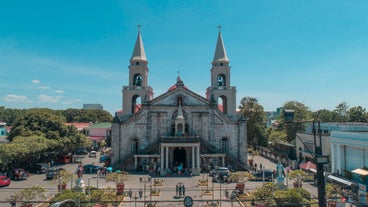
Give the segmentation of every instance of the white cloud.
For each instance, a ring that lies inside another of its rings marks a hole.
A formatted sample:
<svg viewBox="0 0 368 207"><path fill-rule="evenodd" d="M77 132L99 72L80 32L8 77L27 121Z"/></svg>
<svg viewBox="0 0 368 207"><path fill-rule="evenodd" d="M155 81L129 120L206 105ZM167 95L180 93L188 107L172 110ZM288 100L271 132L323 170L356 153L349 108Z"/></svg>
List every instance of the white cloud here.
<svg viewBox="0 0 368 207"><path fill-rule="evenodd" d="M79 102L83 101L80 99L72 99L70 100L69 100L61 102L61 104L68 105Z"/></svg>
<svg viewBox="0 0 368 207"><path fill-rule="evenodd" d="M56 90L55 93L64 93L64 90Z"/></svg>
<svg viewBox="0 0 368 207"><path fill-rule="evenodd" d="M40 82L39 80L32 80L32 83L37 84L41 83Z"/></svg>
<svg viewBox="0 0 368 207"><path fill-rule="evenodd" d="M39 86L40 89L47 90L51 89L51 87L47 86Z"/></svg>
<svg viewBox="0 0 368 207"><path fill-rule="evenodd" d="M11 102L30 102L26 96L20 95L8 94L10 95L6 95L3 99L4 101Z"/></svg>
<svg viewBox="0 0 368 207"><path fill-rule="evenodd" d="M41 102L46 102L55 103L59 101L62 97L63 96L50 96L43 94L42 94L38 96L38 100Z"/></svg>

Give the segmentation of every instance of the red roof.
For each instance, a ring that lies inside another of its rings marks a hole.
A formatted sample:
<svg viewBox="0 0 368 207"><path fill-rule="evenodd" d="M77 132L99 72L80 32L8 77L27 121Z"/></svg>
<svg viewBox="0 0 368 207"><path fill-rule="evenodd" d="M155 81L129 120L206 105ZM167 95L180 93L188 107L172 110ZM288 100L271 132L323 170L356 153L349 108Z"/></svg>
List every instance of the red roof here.
<svg viewBox="0 0 368 207"><path fill-rule="evenodd" d="M177 88L177 85L176 84L172 86L168 89L168 92L173 90ZM188 90L189 89L185 86L184 85L184 89Z"/></svg>

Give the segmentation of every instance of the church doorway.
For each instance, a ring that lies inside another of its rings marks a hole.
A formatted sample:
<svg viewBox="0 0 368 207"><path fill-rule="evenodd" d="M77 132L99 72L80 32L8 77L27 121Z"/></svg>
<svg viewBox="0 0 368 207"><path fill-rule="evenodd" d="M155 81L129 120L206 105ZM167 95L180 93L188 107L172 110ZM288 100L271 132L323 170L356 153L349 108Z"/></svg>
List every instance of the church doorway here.
<svg viewBox="0 0 368 207"><path fill-rule="evenodd" d="M173 156L174 165L175 167L180 166L184 168L186 167L186 153L185 149L181 147L178 147L174 149Z"/></svg>

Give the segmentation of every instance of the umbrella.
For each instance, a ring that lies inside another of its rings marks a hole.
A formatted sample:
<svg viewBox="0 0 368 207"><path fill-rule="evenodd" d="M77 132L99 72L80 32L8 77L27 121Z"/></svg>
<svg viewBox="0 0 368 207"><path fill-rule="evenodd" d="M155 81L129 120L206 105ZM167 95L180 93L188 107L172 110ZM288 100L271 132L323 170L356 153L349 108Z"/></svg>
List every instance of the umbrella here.
<svg viewBox="0 0 368 207"><path fill-rule="evenodd" d="M300 168L304 170L308 170L314 172L316 172L316 165L313 163L309 161L304 163L303 163L299 165L299 169Z"/></svg>

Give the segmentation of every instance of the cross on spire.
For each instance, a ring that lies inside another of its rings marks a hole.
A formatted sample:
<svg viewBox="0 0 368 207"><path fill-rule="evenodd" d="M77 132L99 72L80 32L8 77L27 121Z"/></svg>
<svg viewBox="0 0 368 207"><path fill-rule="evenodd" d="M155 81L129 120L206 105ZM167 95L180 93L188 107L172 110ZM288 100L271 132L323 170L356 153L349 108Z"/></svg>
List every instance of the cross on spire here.
<svg viewBox="0 0 368 207"><path fill-rule="evenodd" d="M180 76L180 70L176 71L178 72L178 76Z"/></svg>
<svg viewBox="0 0 368 207"><path fill-rule="evenodd" d="M142 25L138 24L137 26L138 28L138 32L142 31L141 30Z"/></svg>
<svg viewBox="0 0 368 207"><path fill-rule="evenodd" d="M217 27L219 30L220 33L221 31L222 26L220 25L219 25Z"/></svg>

